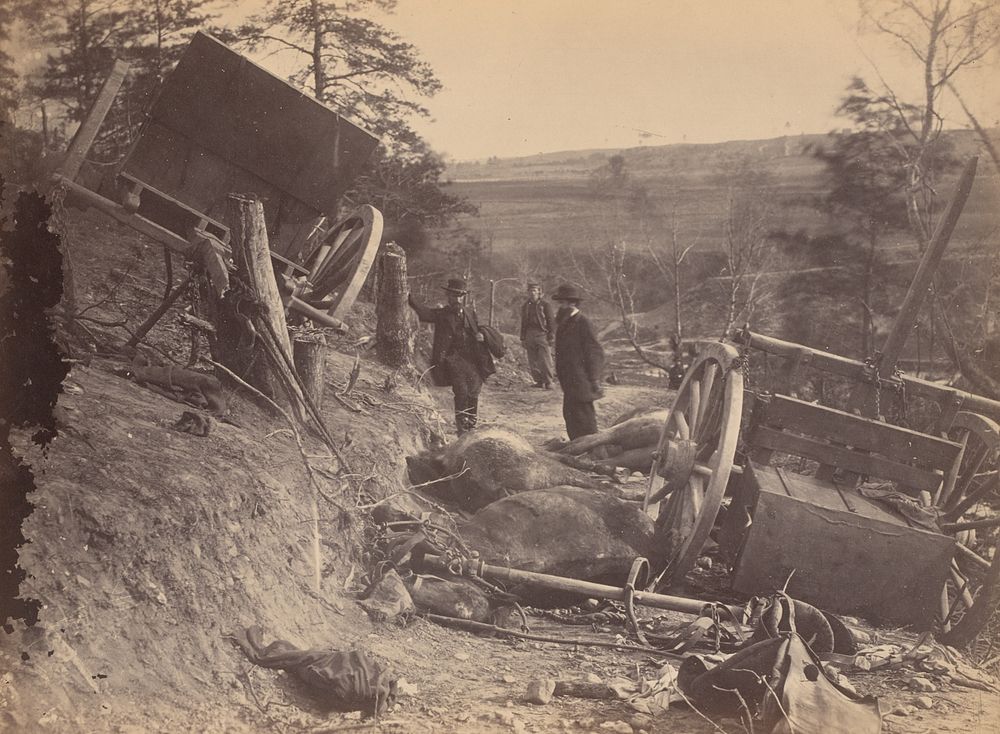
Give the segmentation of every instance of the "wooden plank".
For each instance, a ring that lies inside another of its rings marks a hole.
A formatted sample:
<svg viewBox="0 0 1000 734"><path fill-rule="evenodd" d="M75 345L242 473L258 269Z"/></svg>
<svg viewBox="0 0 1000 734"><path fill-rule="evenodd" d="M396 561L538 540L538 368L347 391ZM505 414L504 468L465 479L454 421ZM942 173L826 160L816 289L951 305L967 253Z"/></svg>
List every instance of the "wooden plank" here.
<svg viewBox="0 0 1000 734"><path fill-rule="evenodd" d="M194 36L149 112L150 118L229 162L238 166L319 211L334 217L339 198L361 171L379 139L338 113L201 31Z"/></svg>
<svg viewBox="0 0 1000 734"><path fill-rule="evenodd" d="M844 510L836 511L787 496L786 492L769 491L762 482L754 493L759 467L744 475L750 489L741 500L741 508L753 497L752 522L738 541L742 546L734 570L732 586L736 591L752 595L787 585L788 594L828 611L862 615L882 624L928 624L936 611L939 592L949 570L955 544L952 538L894 522L884 522ZM725 545L732 548L733 540L725 540Z"/></svg>
<svg viewBox="0 0 1000 734"><path fill-rule="evenodd" d="M967 162L956 185L955 191L944 214L939 220L932 237L925 250L914 277L881 351L879 367L882 372L891 373L894 369L907 338L912 330L920 308L929 292L942 256L970 193L975 179L978 157L973 155Z"/></svg>
<svg viewBox="0 0 1000 734"><path fill-rule="evenodd" d="M779 426L809 436L818 437L883 455L901 463L914 464L934 469L948 469L957 457L960 447L956 443L900 427L858 416L831 408L780 395L771 398L765 416L766 425Z"/></svg>
<svg viewBox="0 0 1000 734"><path fill-rule="evenodd" d="M753 429L748 440L755 450L762 449L786 453L811 459L870 477L896 481L917 491L925 490L933 493L940 485L943 476L937 472L925 470L876 455L868 454L825 443L811 438L803 437L759 425ZM755 461L758 454L754 453Z"/></svg>
<svg viewBox="0 0 1000 734"><path fill-rule="evenodd" d="M229 228L221 222L196 209L189 206L183 202L147 183L127 173L121 173L120 177L139 190L140 199L142 198L142 194L148 192L147 196L154 198L167 207L173 207L187 213L190 220L198 220L201 229L208 231L225 243L229 243L230 235ZM146 218L168 229L165 221L157 222L148 211ZM216 231L206 229L209 223ZM142 203L148 205L154 202L143 201Z"/></svg>
<svg viewBox="0 0 1000 734"><path fill-rule="evenodd" d="M290 197L275 186L239 166L237 162L229 161L153 121L149 121L123 167L123 171L216 221L225 221L227 214L227 197L230 192L253 193L264 202L270 249L294 261L301 261L301 251L306 242L300 231L310 231L320 212Z"/></svg>
<svg viewBox="0 0 1000 734"><path fill-rule="evenodd" d="M65 157L56 174L74 181L90 148L96 138L98 132L107 115L128 71L129 65L124 61L116 60L89 112L82 122L69 146Z"/></svg>
<svg viewBox="0 0 1000 734"><path fill-rule="evenodd" d="M865 363L818 349L759 334L743 329L735 335L738 342L751 348L786 359L794 358L800 349L807 349L813 357L812 368L860 382L864 380L868 368ZM961 397L963 410L981 414L1000 421L1000 402L909 375L903 374L902 379L908 397L920 397L939 402L954 394ZM882 376L883 400L891 400L900 381L890 376Z"/></svg>

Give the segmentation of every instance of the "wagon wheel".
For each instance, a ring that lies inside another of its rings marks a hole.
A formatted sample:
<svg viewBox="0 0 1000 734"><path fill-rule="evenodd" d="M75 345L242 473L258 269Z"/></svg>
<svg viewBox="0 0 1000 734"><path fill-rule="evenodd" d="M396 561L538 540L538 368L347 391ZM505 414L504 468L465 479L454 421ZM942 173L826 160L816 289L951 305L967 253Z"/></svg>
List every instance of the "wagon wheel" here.
<svg viewBox="0 0 1000 734"><path fill-rule="evenodd" d="M1000 538L1000 519L977 519L965 516L975 506L994 492L998 486L996 460L1000 451L1000 425L988 418L973 413L961 412L956 415L948 436L963 447L953 473L946 478L936 503L942 515L941 530L953 535L957 541L949 575L941 592L941 639L948 644L961 646L971 641L988 621L997 604L997 594L1000 589L1000 552L996 549Z"/></svg>
<svg viewBox="0 0 1000 734"><path fill-rule="evenodd" d="M663 587L673 580L682 578L694 565L718 514L732 467L739 434L743 397L743 376L737 368L739 355L733 347L718 342L704 346L685 374L661 433L645 497L644 508L656 521L657 552L655 561L658 587Z"/></svg>
<svg viewBox="0 0 1000 734"><path fill-rule="evenodd" d="M303 300L309 305L326 310L334 317L341 318L343 313L354 301L367 276L378 249L383 229L383 221L381 213L373 207L366 205L335 225L306 264L312 289Z"/></svg>

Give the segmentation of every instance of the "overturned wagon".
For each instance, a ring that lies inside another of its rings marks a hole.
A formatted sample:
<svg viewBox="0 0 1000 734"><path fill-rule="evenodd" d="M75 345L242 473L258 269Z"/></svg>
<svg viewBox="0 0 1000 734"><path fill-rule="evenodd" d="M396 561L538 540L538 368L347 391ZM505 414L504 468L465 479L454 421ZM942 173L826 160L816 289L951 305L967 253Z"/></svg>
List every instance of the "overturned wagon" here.
<svg viewBox="0 0 1000 734"><path fill-rule="evenodd" d="M975 517L975 507L996 493L997 473L986 470L1000 453L1000 402L905 375L895 370L900 350L969 191L976 161L966 167L954 198L926 252L882 353L874 361L862 362L743 330L731 344L712 344L701 351L685 375L662 431L643 504L664 531L666 561L656 576L660 589L676 584L691 570L712 530L733 565L733 587L748 594L783 588L796 597L834 611L862 614L881 621L936 629L949 643L962 644L976 635L995 608L995 591L1000 582L1000 555L996 551L1000 519ZM807 368L842 377L853 386L847 404L839 409L796 398L797 383ZM939 405L936 424L922 432L887 422L882 407L914 395ZM783 391L773 394L745 392L744 375L754 355L780 356L786 365Z"/></svg>
<svg viewBox="0 0 1000 734"><path fill-rule="evenodd" d="M146 114L141 130L122 161L97 181L87 175L85 159L127 74L127 64L117 62L53 177L53 185L64 190L70 204L97 209L191 259L205 259L205 250L224 261L229 257L230 224L227 220L227 198L231 193L250 194L262 201L270 253L286 306L321 324L337 327L357 295L371 267L382 232L382 215L371 206L363 206L343 217L337 205L379 143L377 138L339 113L273 75L208 34L197 32Z"/></svg>

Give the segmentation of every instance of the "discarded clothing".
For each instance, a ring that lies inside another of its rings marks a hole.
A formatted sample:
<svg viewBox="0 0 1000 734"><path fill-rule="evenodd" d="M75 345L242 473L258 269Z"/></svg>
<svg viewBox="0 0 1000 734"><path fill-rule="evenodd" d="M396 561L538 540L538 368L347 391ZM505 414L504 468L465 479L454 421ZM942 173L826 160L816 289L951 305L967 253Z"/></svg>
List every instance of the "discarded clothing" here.
<svg viewBox="0 0 1000 734"><path fill-rule="evenodd" d="M892 485L882 485L875 487L868 487L862 486L858 488L859 494L884 508L908 520L913 525L934 532L941 532L938 523L938 512L933 508L925 508L917 500L903 493L887 487Z"/></svg>
<svg viewBox="0 0 1000 734"><path fill-rule="evenodd" d="M258 626L252 626L234 635L235 640L251 662L264 668L285 670L307 685L325 707L342 712L360 711L370 716L376 716L384 712L393 702L396 692L396 681L363 651L341 651L325 649L299 649L286 640L278 640L264 647L262 640L262 631Z"/></svg>
<svg viewBox="0 0 1000 734"><path fill-rule="evenodd" d="M676 685L677 681L677 670L672 665L668 664L660 668L655 679L643 679L639 682L623 677L614 677L608 682L608 686L614 691L618 698L624 701L633 709L639 712L655 716L665 714L671 703L682 699L677 693Z"/></svg>
<svg viewBox="0 0 1000 734"><path fill-rule="evenodd" d="M823 732L827 734L878 734L881 730L881 717L876 698L861 698L826 678L820 663L797 634L787 633L750 646L731 656L715 667L711 667L700 657L692 656L685 660L678 672L678 686L696 708L710 716L751 716L755 730L775 734L790 734L794 732Z"/></svg>

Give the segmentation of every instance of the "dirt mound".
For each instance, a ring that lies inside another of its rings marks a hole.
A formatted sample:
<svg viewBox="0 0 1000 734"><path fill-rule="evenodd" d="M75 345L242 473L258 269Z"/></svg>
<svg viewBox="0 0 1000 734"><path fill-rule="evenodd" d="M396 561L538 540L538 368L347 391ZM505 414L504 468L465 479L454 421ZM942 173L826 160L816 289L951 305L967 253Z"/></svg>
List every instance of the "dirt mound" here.
<svg viewBox="0 0 1000 734"><path fill-rule="evenodd" d="M267 633L307 646L348 647L370 632L368 622L343 591L351 582L362 529L358 504L401 488L405 455L423 448L420 437L428 432L424 418L434 410L426 395L401 386L392 394L381 391L385 371L367 363L353 394L345 398L359 413L332 399L324 411L329 428L342 442L355 476L337 475L337 464L316 441L305 441L319 486L314 493L291 431L240 396L231 396L234 418L245 428L214 422L209 437L197 437L170 429L185 407L93 365L73 368L59 403L68 422L44 456L22 435L15 447L34 468L37 490L29 497L37 507L23 527L29 542L22 550L21 565L30 575L21 592L43 602L38 624L4 636L0 659L8 675L3 695L18 702L5 713L16 730L110 730L131 725L158 730L245 728L259 713L252 688L240 673L247 666L225 635L235 629L259 623ZM342 381L351 368L351 358L331 352L327 379ZM313 502L317 508L322 588L315 591Z"/></svg>

